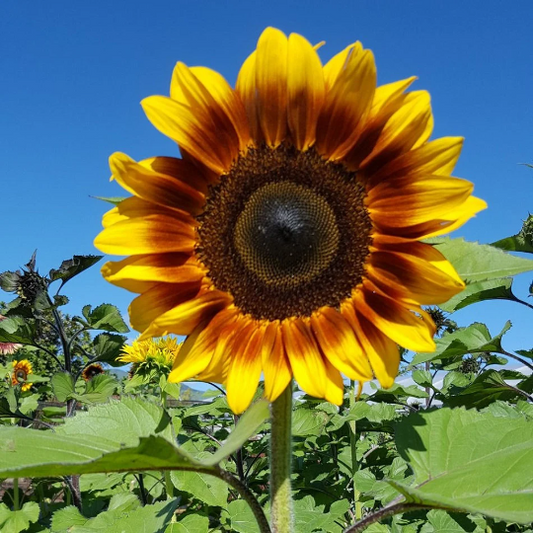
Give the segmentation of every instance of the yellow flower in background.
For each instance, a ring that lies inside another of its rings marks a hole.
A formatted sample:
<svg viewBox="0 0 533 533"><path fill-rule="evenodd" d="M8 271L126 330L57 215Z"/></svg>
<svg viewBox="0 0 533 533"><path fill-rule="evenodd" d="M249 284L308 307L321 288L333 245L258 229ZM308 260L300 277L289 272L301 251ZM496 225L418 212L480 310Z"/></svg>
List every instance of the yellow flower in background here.
<svg viewBox="0 0 533 533"><path fill-rule="evenodd" d="M314 47L301 36L267 28L240 70L234 90L217 71L178 63L173 73L169 97L152 95L141 103L152 125L177 143L183 158L157 157L137 162L118 152L109 158L113 178L132 195L106 214L95 245L105 253L130 256L120 261L107 263L101 271L109 282L139 294L129 308L131 324L145 339L170 333L188 336L173 364L169 382L193 378L224 383L231 408L238 414L248 407L263 373L267 399L274 401L294 377L305 392L340 405L343 399L343 374L362 383L376 377L385 388L392 385L400 364L398 345L414 351L434 351L434 323L421 305L443 303L465 287L449 262L436 249L420 240L455 230L487 205L472 195L472 183L450 176L462 148L462 138L450 137L429 141L434 122L427 91L407 91L415 77L377 87L373 53L358 42L349 46L323 65Z"/></svg>
<svg viewBox="0 0 533 533"><path fill-rule="evenodd" d="M170 370L181 345L175 338L167 337L166 338L142 340L136 340L130 345L125 345L122 350L123 354L116 359L124 363L131 363L137 367L145 365L157 364L160 367L165 367Z"/></svg>
<svg viewBox="0 0 533 533"><path fill-rule="evenodd" d="M24 392L30 389L33 384L26 382L28 375L33 373L32 366L28 360L24 359L19 361L16 360L12 361L13 370L11 376L12 385L14 386L21 385L21 390Z"/></svg>
<svg viewBox="0 0 533 533"><path fill-rule="evenodd" d="M82 375L83 380L87 382L89 381L97 375L104 373L104 370L101 364L97 363L93 363L84 368Z"/></svg>

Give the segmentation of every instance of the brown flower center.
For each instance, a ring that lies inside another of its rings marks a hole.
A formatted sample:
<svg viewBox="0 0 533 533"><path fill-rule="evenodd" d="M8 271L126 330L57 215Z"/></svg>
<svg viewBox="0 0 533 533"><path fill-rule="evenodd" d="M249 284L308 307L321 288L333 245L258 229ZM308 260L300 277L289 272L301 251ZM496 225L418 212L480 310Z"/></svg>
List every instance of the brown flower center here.
<svg viewBox="0 0 533 533"><path fill-rule="evenodd" d="M273 150L266 147L251 150L239 158L227 174L222 176L219 183L210 189L204 211L199 217L197 254L209 271L209 275L216 288L230 293L241 311L257 319L280 320L292 316L309 316L321 306L337 307L361 281L371 241L371 222L364 204L365 191L354 173L347 170L342 164L327 162L312 149L304 152L283 145Z"/></svg>

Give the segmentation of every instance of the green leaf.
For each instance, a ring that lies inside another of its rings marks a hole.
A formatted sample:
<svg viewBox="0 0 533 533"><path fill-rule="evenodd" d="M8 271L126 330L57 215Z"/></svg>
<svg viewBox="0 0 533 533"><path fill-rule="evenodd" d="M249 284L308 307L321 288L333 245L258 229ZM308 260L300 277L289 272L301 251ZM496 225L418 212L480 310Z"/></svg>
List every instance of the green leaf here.
<svg viewBox="0 0 533 533"><path fill-rule="evenodd" d="M496 400L510 400L523 397L520 393L506 383L498 371L490 369L477 376L473 382L463 390L454 396L447 398L446 404L452 406L463 406L481 408Z"/></svg>
<svg viewBox="0 0 533 533"><path fill-rule="evenodd" d="M56 397L59 402L64 402L71 397L71 394L75 393L74 386L74 379L72 375L63 371L52 376L51 381L52 388L54 393Z"/></svg>
<svg viewBox="0 0 533 533"><path fill-rule="evenodd" d="M89 325L92 329L118 333L125 333L129 332L129 329L122 318L120 312L116 306L109 304L102 304L91 311L87 311L87 306L83 308L83 313L86 318Z"/></svg>
<svg viewBox="0 0 533 533"><path fill-rule="evenodd" d="M315 411L303 408L300 408L293 411L292 424L292 434L296 437L303 437L311 435L320 435L323 431L330 417L325 413L321 411Z"/></svg>
<svg viewBox="0 0 533 533"><path fill-rule="evenodd" d="M91 404L96 403L102 403L108 400L114 393L118 387L118 383L113 375L105 374L98 374L86 383L86 391L82 394L72 393L71 397L83 403Z"/></svg>
<svg viewBox="0 0 533 533"><path fill-rule="evenodd" d="M92 196L92 198L103 201L109 203L110 203L116 206L128 197L108 197Z"/></svg>
<svg viewBox="0 0 533 533"><path fill-rule="evenodd" d="M454 239L437 237L429 240L453 265L462 279L468 283L511 276L533 270L533 260L517 257L507 253L493 246L464 241L463 239Z"/></svg>
<svg viewBox="0 0 533 533"><path fill-rule="evenodd" d="M77 526L83 526L89 520L83 516L75 506L68 506L55 512L52 518L51 529L52 533L58 533L69 530L69 528L73 528Z"/></svg>
<svg viewBox="0 0 533 533"><path fill-rule="evenodd" d="M102 259L103 256L87 255L74 255L71 259L63 261L58 269L51 269L49 273L49 277L51 281L61 280L61 285L59 290L63 287L65 283L85 270L89 268Z"/></svg>
<svg viewBox="0 0 533 533"><path fill-rule="evenodd" d="M399 453L409 463L415 478L412 486L392 480L388 482L399 490L410 500L427 505L466 512L479 513L511 522L526 523L533 521L533 478L530 474L533 469L533 455L530 450L533 439L533 423L523 418L503 418L471 410L442 408L437 410L413 414L403 418L396 426L396 440Z"/></svg>
<svg viewBox="0 0 533 533"><path fill-rule="evenodd" d="M523 223L523 225L519 233L511 237L502 239L492 244L492 246L505 250L510 251L533 253L533 215L529 214L528 218Z"/></svg>
<svg viewBox="0 0 533 533"><path fill-rule="evenodd" d="M0 504L0 530L4 533L17 533L26 531L30 524L38 521L40 511L39 506L36 502L26 502L20 510L16 511L12 511L3 503Z"/></svg>
<svg viewBox="0 0 533 533"><path fill-rule="evenodd" d="M412 370L412 379L419 385L425 387L432 387L432 376L430 372L426 370L417 370Z"/></svg>
<svg viewBox="0 0 533 533"><path fill-rule="evenodd" d="M225 508L227 504L228 494L229 493L228 486L224 481L215 477L196 472L176 471L171 473L171 480L177 489L188 493L192 495L197 499L203 502L207 505ZM207 457L210 455L204 453L197 456L200 461L202 457Z"/></svg>
<svg viewBox="0 0 533 533"><path fill-rule="evenodd" d="M7 292L16 292L18 289L19 283L21 276L19 272L6 271L0 274L0 288Z"/></svg>
<svg viewBox="0 0 533 533"><path fill-rule="evenodd" d="M242 500L234 500L228 504L227 509L228 515L223 517L229 522L230 530L240 533L258 533L260 531L254 516L248 504Z"/></svg>
<svg viewBox="0 0 533 533"><path fill-rule="evenodd" d="M89 519L84 525L76 526L68 530L68 533L123 533L127 532L144 533L164 533L166 525L172 518L178 505L179 501L175 498L174 500L158 502L152 505L146 505L129 512L125 513L119 509L114 509L103 512L94 518Z"/></svg>
<svg viewBox="0 0 533 533"><path fill-rule="evenodd" d="M180 519L179 522L172 523L166 527L165 533L208 533L209 529L209 521L208 517L195 514L189 514Z"/></svg>
<svg viewBox="0 0 533 533"><path fill-rule="evenodd" d="M93 346L93 352L95 356L91 362L104 362L112 366L124 366L123 362L117 360L117 358L121 353L122 348L127 339L125 336L108 333L101 333L94 338L92 342Z"/></svg>
<svg viewBox="0 0 533 533"><path fill-rule="evenodd" d="M446 312L454 312L467 306L481 301L501 299L513 301L518 301L511 289L513 281L511 278L497 278L473 283L466 286L464 290L443 304L438 306Z"/></svg>
<svg viewBox="0 0 533 533"><path fill-rule="evenodd" d="M413 357L412 366L423 362L449 358L470 353L480 353L493 351L498 352L502 352L501 339L506 332L510 329L511 324L508 320L498 335L492 338L485 324L475 323L465 328L461 328L436 340L436 348L435 352L429 353L418 353Z"/></svg>
<svg viewBox="0 0 533 533"><path fill-rule="evenodd" d="M10 343L31 344L33 341L35 334L35 327L33 323L19 316L8 316L0 322L0 342Z"/></svg>

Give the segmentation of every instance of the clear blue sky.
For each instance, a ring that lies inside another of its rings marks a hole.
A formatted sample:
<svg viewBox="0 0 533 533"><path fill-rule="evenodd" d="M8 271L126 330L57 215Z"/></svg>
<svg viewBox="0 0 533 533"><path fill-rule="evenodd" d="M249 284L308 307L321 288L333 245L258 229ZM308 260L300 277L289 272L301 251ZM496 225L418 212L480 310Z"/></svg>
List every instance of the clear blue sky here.
<svg viewBox="0 0 533 533"><path fill-rule="evenodd" d="M305 35L311 42L327 41L321 52L323 61L356 39L375 52L379 84L418 75L415 87L431 91L435 120L434 137L459 134L467 139L455 174L475 182L475 194L488 202L490 208L454 234L487 243L517 232L533 205L533 171L518 163L533 162L533 32L533 1L521 0L506 4L495 0L419 2L415 1L231 1L94 0L89 2L26 0L1 0L0 11L0 120L2 244L0 271L21 267L37 247L40 270L46 272L74 254L97 254L91 242L100 229L101 215L109 206L90 197L123 195L117 184L109 184L107 158L112 151L122 151L137 159L157 155L177 155L176 147L149 124L138 102L147 95L168 93L171 72L176 61L216 68L233 84L242 61L250 54L262 29L268 25ZM478 305L456 315L463 326L476 319L486 321L493 333L510 317L516 325L509 334L509 348L532 348L531 311L516 304L496 302ZM84 304L115 303L124 313L134 295L105 283L96 267L67 285L71 313L78 313ZM516 285L516 294L525 297L531 276L523 274Z"/></svg>

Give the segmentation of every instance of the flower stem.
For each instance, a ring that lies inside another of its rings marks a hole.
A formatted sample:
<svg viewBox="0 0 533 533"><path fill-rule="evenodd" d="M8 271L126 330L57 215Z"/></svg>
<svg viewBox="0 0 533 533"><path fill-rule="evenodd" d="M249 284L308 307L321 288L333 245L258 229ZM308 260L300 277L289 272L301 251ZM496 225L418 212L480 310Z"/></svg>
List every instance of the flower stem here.
<svg viewBox="0 0 533 533"><path fill-rule="evenodd" d="M164 473L165 485L166 489L167 499L172 499L174 496L174 487L171 479L171 475L170 471L166 470Z"/></svg>
<svg viewBox="0 0 533 533"><path fill-rule="evenodd" d="M349 422L350 428L349 437L350 435L350 443L352 467L352 473L351 471L354 495L355 511L355 516L357 520L362 519L362 505L360 499L361 494L357 487L355 475L359 467L357 460L356 439L357 431L355 419ZM350 379L349 402L350 409L354 407L356 401L355 394L355 381Z"/></svg>
<svg viewBox="0 0 533 533"><path fill-rule="evenodd" d="M14 511L18 511L20 507L19 498L19 479L14 477L13 482L13 509Z"/></svg>
<svg viewBox="0 0 533 533"><path fill-rule="evenodd" d="M293 533L293 504L290 479L291 471L291 459L292 453L291 449L292 439L291 429L292 405L292 381L283 393L271 404L271 439L270 462L271 475L270 482L271 504L271 521L273 533Z"/></svg>

